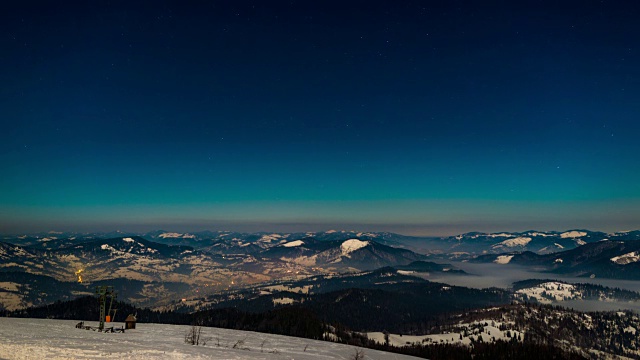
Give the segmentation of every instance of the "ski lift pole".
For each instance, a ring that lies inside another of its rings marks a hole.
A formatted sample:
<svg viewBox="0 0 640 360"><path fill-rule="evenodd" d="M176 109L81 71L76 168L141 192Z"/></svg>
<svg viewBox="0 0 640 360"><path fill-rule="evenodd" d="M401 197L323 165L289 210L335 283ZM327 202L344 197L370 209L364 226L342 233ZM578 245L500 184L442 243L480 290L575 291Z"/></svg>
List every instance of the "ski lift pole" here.
<svg viewBox="0 0 640 360"><path fill-rule="evenodd" d="M111 296L111 301L109 311L110 313L113 302L113 298L117 295L113 289L113 286L97 286L96 289L96 294L98 297L100 307L99 320L99 324L98 331L104 331L104 326L106 314L105 315L106 309L106 300L107 296Z"/></svg>
<svg viewBox="0 0 640 360"><path fill-rule="evenodd" d="M110 293L111 297L109 308L107 313L109 318L108 322L113 322L115 317L115 310L112 310L113 306L114 299L118 296L112 288Z"/></svg>

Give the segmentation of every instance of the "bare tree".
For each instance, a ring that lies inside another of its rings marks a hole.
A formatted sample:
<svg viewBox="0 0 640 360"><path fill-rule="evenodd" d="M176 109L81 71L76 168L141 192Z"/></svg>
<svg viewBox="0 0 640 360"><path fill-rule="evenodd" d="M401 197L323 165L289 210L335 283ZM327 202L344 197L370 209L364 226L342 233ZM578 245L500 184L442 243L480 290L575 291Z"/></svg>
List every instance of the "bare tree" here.
<svg viewBox="0 0 640 360"><path fill-rule="evenodd" d="M207 342L211 339L203 336L202 330L202 326L193 325L186 331L184 339L185 343L193 345L200 345L205 346Z"/></svg>
<svg viewBox="0 0 640 360"><path fill-rule="evenodd" d="M193 325L186 331L184 340L186 344L196 345L200 345L201 341L202 329L200 326Z"/></svg>
<svg viewBox="0 0 640 360"><path fill-rule="evenodd" d="M365 356L364 350L357 348L354 351L354 352L350 358L348 359L353 360L364 360L364 356Z"/></svg>
<svg viewBox="0 0 640 360"><path fill-rule="evenodd" d="M247 349L245 348L244 347L244 343L245 345L246 337L245 339L241 339L236 341L232 348L235 349Z"/></svg>

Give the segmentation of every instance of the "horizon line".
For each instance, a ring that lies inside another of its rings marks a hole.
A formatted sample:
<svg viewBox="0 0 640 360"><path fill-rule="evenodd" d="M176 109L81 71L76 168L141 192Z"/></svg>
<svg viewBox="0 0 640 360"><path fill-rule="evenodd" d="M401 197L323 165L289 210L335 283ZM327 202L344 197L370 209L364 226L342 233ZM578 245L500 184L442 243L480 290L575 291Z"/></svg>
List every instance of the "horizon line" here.
<svg viewBox="0 0 640 360"><path fill-rule="evenodd" d="M488 235L505 233L520 234L529 232L550 233L556 233L560 234L575 231L598 232L607 234L626 233L636 231L640 231L640 229L619 230L614 232L581 228L573 228L562 230L539 230L533 229L510 231L494 231L490 232L482 231L468 231L443 235L426 235L406 234L392 231L372 230L352 230L340 229L297 231L271 231L267 230L251 231L229 230L217 230L205 229L192 231L176 230L167 230L159 228L149 230L137 231L116 229L116 230L101 231L55 230L27 232L1 233L2 237L11 236L36 236L46 234L54 235L59 234L100 234L119 233L140 235L144 235L152 232L177 233L182 235L195 234L206 232L229 233L252 234L265 233L288 234L311 233L334 233L338 232L343 233L389 233L402 236L413 237L449 237L475 233Z"/></svg>

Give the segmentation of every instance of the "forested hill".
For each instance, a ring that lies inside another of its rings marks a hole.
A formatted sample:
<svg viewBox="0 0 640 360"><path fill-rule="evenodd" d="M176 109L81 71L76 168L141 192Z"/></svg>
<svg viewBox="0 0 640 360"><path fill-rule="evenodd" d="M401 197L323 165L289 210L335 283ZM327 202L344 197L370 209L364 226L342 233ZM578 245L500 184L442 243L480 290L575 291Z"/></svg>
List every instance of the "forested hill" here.
<svg viewBox="0 0 640 360"><path fill-rule="evenodd" d="M193 313L182 313L171 311L157 311L146 308L142 309L123 302L115 301L113 308L118 309L115 322L122 322L130 314L137 314L138 322L147 323L181 324L185 325L194 324L205 326L254 331L316 339L322 339L323 325L314 314L307 310L296 307L283 308L259 313L251 313L229 308L210 310ZM64 302L58 302L49 305L13 311L6 311L0 312L0 316L61 319L92 321L96 322L99 317L99 310L97 298L87 296Z"/></svg>
<svg viewBox="0 0 640 360"><path fill-rule="evenodd" d="M259 313L250 313L231 308L209 310L192 313L182 313L171 311L162 312L139 308L123 302L115 302L113 307L118 309L117 322L121 322L129 314L137 314L138 321L144 323L191 324L195 325L253 331L316 339L331 340L353 345L433 359L584 359L580 355L567 351L547 342L535 341L507 341L501 340L490 343L474 343L471 347L453 344L410 344L399 346L378 343L369 339L363 334L355 332L336 322L330 324L322 322L312 311L296 306L290 306ZM95 322L98 317L97 298L86 296L71 301L59 302L50 305L14 311L1 311L0 316L81 320Z"/></svg>

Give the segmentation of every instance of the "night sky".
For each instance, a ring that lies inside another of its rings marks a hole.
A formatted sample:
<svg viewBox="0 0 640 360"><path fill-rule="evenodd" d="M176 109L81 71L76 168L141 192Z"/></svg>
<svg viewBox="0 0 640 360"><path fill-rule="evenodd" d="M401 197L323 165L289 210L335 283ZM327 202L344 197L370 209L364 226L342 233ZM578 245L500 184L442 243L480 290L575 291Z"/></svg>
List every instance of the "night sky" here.
<svg viewBox="0 0 640 360"><path fill-rule="evenodd" d="M238 231L387 230L407 234L438 235L477 231L592 229L610 231L640 228L640 3L633 1L513 1L491 2L439 1L206 1L197 2L13 1L0 6L0 232L143 230L234 230Z"/></svg>

